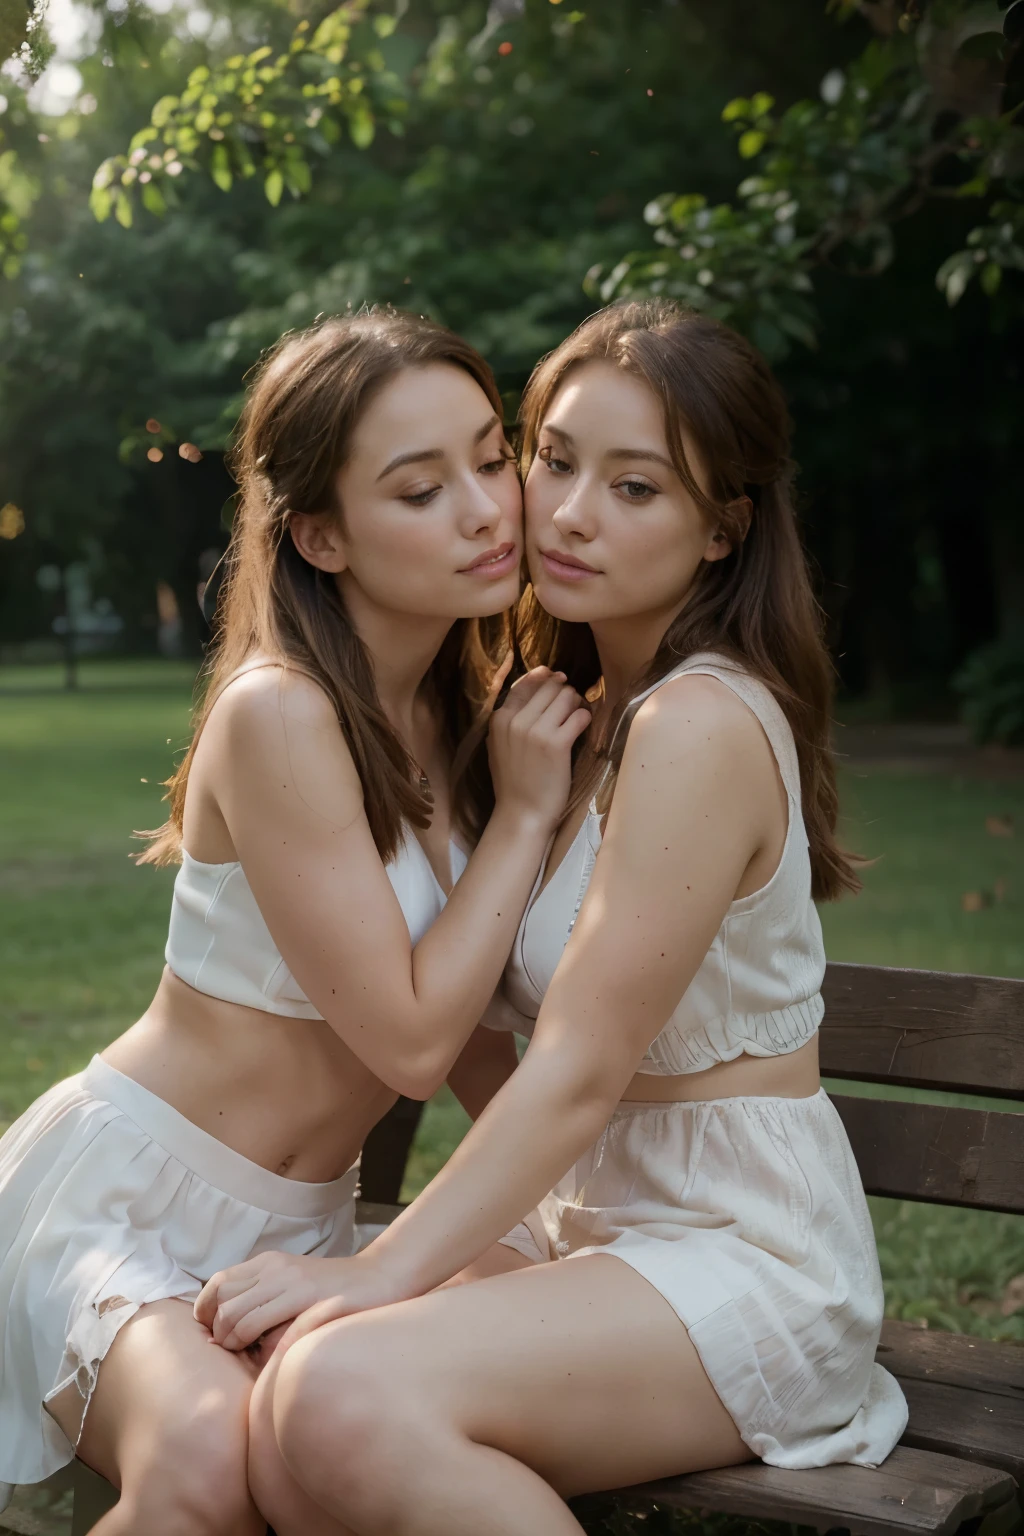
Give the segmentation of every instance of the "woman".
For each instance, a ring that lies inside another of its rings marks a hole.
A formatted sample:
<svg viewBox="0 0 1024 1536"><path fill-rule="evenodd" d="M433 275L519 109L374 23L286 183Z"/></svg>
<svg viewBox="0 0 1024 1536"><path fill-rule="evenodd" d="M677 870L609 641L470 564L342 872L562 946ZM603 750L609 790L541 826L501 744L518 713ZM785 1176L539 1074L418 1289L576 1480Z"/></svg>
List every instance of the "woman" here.
<svg viewBox="0 0 1024 1536"><path fill-rule="evenodd" d="M521 680L489 726L492 783L478 749L493 617L515 603L521 554L521 490L501 424L501 401L484 360L447 330L408 315L375 313L329 322L284 342L262 367L246 402L236 458L241 492L216 659L189 753L171 783L171 815L143 860L179 860L164 974L148 1012L80 1075L50 1090L0 1142L0 1361L0 1477L9 1483L40 1480L77 1454L122 1490L98 1532L244 1534L265 1529L246 1488L247 1404L256 1362L212 1348L191 1307L211 1271L268 1249L336 1256L354 1253L357 1160L365 1135L400 1093L427 1098L450 1071L490 1000L569 787L571 744L589 718L574 690L544 668ZM511 1043L472 1048L454 1080L472 1112L515 1065Z"/></svg>
<svg viewBox="0 0 1024 1536"><path fill-rule="evenodd" d="M260 1383L251 1409L250 1484L279 1536L567 1534L580 1529L562 1497L757 1458L785 1468L884 1460L906 1424L898 1385L874 1363L883 1298L869 1215L844 1129L819 1083L816 1044L825 956L812 897L829 900L858 883L835 841L836 797L828 742L829 670L792 511L787 412L765 363L745 341L711 319L654 302L613 308L592 318L537 369L524 401L527 551L534 588L527 621L531 645L595 701L594 743L526 914L507 971L508 1016L536 1015L526 1056L427 1191L362 1255L334 1261L256 1261L210 1281L196 1307L219 1341L238 1349L266 1319L279 1322L315 1289L327 1299L294 1324ZM434 1290L484 1254L493 1277ZM508 1231L503 1275L488 1251Z"/></svg>

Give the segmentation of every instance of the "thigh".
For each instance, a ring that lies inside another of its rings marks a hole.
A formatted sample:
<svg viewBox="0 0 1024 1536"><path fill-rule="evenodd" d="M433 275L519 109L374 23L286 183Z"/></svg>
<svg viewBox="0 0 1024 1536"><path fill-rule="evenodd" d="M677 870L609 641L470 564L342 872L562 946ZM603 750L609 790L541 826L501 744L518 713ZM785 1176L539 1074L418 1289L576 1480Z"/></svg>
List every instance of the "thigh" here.
<svg viewBox="0 0 1024 1536"><path fill-rule="evenodd" d="M664 1298L631 1267L610 1254L533 1265L332 1324L318 1333L319 1374L329 1373L335 1352L338 1388L372 1378L387 1383L394 1412L444 1423L471 1440L505 1452L531 1467L565 1496L749 1460L752 1456L715 1392L683 1324Z"/></svg>
<svg viewBox="0 0 1024 1536"><path fill-rule="evenodd" d="M127 1476L180 1454L216 1457L222 1464L245 1466L248 1403L257 1367L244 1355L231 1354L213 1343L207 1330L195 1321L190 1303L170 1300L147 1305L122 1327L101 1364L76 1451L81 1459L119 1488ZM49 1408L66 1433L73 1425L73 1405L59 1398Z"/></svg>

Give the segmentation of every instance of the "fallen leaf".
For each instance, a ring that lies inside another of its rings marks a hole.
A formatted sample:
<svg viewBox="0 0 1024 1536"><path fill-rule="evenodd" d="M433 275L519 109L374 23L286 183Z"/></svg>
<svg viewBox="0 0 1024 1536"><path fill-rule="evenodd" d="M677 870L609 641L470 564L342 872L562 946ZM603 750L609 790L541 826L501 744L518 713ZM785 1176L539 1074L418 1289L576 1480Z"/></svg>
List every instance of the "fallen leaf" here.
<svg viewBox="0 0 1024 1536"><path fill-rule="evenodd" d="M965 912L979 912L989 905L991 899L986 892L978 891L965 891L961 897L961 909Z"/></svg>
<svg viewBox="0 0 1024 1536"><path fill-rule="evenodd" d="M149 418L146 422L146 430L151 433L156 434L161 432L161 422L155 418Z"/></svg>
<svg viewBox="0 0 1024 1536"><path fill-rule="evenodd" d="M162 461L164 455L162 450L152 446L147 452L146 456L149 461L153 463L158 463Z"/></svg>
<svg viewBox="0 0 1024 1536"><path fill-rule="evenodd" d="M202 459L203 455L201 451L195 444L188 442L184 442L179 445L178 452L179 456L191 463L197 463Z"/></svg>
<svg viewBox="0 0 1024 1536"><path fill-rule="evenodd" d="M993 837L1009 838L1014 835L1013 818L1009 815L991 815L986 817L985 822L986 831Z"/></svg>

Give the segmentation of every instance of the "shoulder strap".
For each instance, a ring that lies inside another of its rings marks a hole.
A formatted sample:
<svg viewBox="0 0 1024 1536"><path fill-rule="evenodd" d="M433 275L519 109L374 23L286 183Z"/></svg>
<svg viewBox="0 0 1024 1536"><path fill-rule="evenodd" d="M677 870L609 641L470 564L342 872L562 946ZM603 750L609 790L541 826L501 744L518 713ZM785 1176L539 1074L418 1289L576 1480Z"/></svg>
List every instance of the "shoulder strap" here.
<svg viewBox="0 0 1024 1536"><path fill-rule="evenodd" d="M667 682L688 674L706 675L714 677L730 688L747 706L759 721L775 755L787 794L799 805L801 800L799 765L792 731L785 714L767 686L747 672L737 663L728 657L715 652L702 652L689 657L639 694L634 702L636 707Z"/></svg>

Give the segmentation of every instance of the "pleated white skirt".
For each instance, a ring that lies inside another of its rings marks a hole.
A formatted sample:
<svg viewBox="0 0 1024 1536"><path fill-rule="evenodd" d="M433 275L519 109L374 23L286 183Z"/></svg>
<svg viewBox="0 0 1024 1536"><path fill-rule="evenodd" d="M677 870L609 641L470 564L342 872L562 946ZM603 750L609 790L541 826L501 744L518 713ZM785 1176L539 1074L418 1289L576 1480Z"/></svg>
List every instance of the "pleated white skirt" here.
<svg viewBox="0 0 1024 1536"><path fill-rule="evenodd" d="M752 1453L773 1466L805 1468L843 1462L877 1466L892 1451L907 1425L906 1401L895 1379L874 1362L883 1314L883 1295L873 1231L858 1171L844 1126L824 1090L810 1098L737 1097L703 1102L622 1103L601 1137L529 1219L503 1241L538 1261L609 1252L630 1265L664 1296L685 1326L715 1389Z"/></svg>
<svg viewBox="0 0 1024 1536"><path fill-rule="evenodd" d="M11 1495L3 1486L43 1480L73 1458L74 1448L43 1405L74 1381L81 1395L81 1425L105 1355L119 1329L145 1304L169 1298L193 1300L212 1273L267 1250L346 1257L356 1250L355 1208L358 1166L330 1183L312 1184L286 1179L252 1163L191 1123L158 1097L95 1057L87 1070L46 1092L0 1139L0 1510Z"/></svg>

